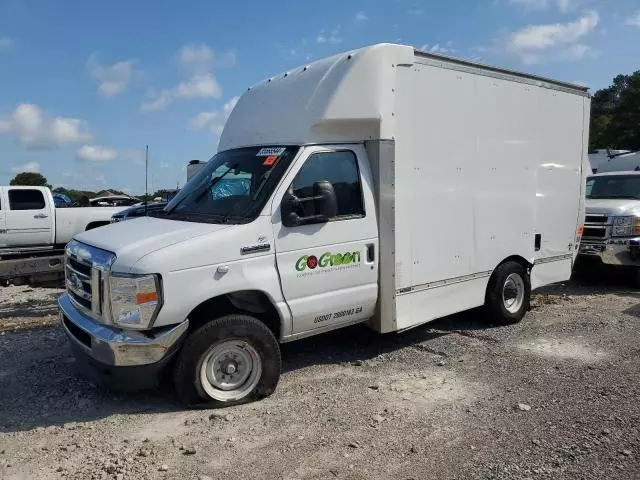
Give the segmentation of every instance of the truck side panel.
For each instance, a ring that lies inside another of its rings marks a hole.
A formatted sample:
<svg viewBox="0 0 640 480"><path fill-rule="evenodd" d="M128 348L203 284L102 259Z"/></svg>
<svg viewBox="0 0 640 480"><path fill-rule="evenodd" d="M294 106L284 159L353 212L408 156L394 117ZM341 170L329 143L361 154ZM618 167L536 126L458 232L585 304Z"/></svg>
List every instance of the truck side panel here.
<svg viewBox="0 0 640 480"><path fill-rule="evenodd" d="M569 266L554 270L547 282L568 279L579 206L582 146L582 97L511 80L416 63L412 66L397 68L395 182L403 187L395 189L395 232L397 329L408 328L426 321L483 304L488 280L494 268L508 257L516 256L530 263L537 259L548 262L563 261ZM541 234L544 248L536 253L535 234Z"/></svg>
<svg viewBox="0 0 640 480"><path fill-rule="evenodd" d="M98 222L106 224L110 223L112 215L126 208L127 207L79 207L77 208L64 208L54 209L56 214L55 227L56 225L55 244L61 245L69 242L73 236L86 230L89 225L93 223Z"/></svg>

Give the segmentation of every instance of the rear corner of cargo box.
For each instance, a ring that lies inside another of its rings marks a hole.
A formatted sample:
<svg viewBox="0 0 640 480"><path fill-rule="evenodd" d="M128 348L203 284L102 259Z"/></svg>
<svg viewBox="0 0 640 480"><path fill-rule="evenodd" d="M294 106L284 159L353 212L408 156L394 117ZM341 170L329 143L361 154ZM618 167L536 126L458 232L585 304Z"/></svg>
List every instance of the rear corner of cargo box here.
<svg viewBox="0 0 640 480"><path fill-rule="evenodd" d="M579 242L579 227L583 223L584 211L585 180L589 169L587 157L588 147L590 101L588 97L562 92L545 92L539 100L541 108L547 113L549 121L545 124L540 126L545 143L544 148L537 166L536 179L536 229L537 235L535 259L531 274L532 289L553 283L567 281L570 277Z"/></svg>

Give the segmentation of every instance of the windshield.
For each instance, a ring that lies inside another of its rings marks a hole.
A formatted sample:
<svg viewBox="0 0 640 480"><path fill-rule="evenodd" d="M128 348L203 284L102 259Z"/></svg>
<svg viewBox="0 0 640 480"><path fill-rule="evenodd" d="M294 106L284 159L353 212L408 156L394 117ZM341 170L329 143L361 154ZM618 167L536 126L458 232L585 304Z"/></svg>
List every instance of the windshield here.
<svg viewBox="0 0 640 480"><path fill-rule="evenodd" d="M218 153L193 177L162 212L151 212L151 216L161 216L189 221L217 223L248 223L257 217L283 174L300 148L296 146L287 147L252 147L230 150Z"/></svg>
<svg viewBox="0 0 640 480"><path fill-rule="evenodd" d="M586 190L586 197L592 199L640 199L640 175L608 175L599 177L591 177L587 179Z"/></svg>

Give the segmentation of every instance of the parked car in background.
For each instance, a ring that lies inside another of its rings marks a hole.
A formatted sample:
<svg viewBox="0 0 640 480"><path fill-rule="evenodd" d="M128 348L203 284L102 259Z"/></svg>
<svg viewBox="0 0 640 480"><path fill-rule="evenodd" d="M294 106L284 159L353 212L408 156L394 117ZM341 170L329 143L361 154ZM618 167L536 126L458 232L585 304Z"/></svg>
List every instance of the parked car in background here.
<svg viewBox="0 0 640 480"><path fill-rule="evenodd" d="M579 253L581 257L597 257L605 264L621 267L640 267L640 170L600 173L589 176L586 185L586 211L585 224Z"/></svg>
<svg viewBox="0 0 640 480"><path fill-rule="evenodd" d="M139 198L132 197L125 195L119 196L110 196L98 197L89 199L90 206L98 207L109 206L131 206L141 202Z"/></svg>
<svg viewBox="0 0 640 480"><path fill-rule="evenodd" d="M111 223L115 223L135 218L147 216L149 213L161 210L167 205L167 202L157 202L145 204L144 202L114 213L111 218Z"/></svg>

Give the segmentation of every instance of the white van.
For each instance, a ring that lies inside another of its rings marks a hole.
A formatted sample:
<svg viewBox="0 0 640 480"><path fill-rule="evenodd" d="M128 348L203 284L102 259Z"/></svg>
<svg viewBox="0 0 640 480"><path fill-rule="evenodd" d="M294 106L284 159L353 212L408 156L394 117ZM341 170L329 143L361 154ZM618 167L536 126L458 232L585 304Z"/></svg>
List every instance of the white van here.
<svg viewBox="0 0 640 480"><path fill-rule="evenodd" d="M382 333L405 330L446 315L486 304L491 320L504 324L520 321L528 308L531 289L569 279L578 246L583 216L590 100L583 87L417 51L410 47L383 44L341 54L277 75L249 89L239 100L223 131L218 152L191 180L160 214L77 235L67 248L67 293L59 299L61 318L80 365L113 385L140 388L152 384L161 370L171 367L179 397L187 404L225 405L272 394L282 369L279 344L361 322Z"/></svg>

